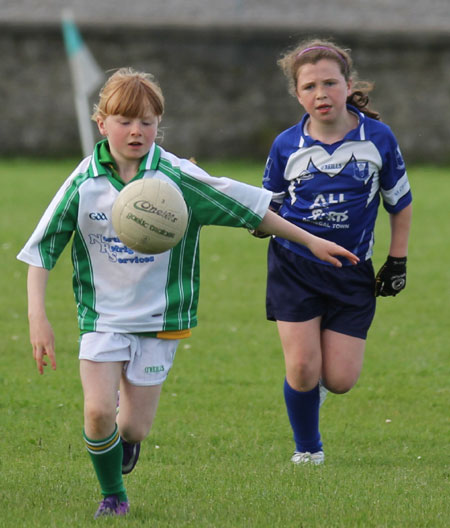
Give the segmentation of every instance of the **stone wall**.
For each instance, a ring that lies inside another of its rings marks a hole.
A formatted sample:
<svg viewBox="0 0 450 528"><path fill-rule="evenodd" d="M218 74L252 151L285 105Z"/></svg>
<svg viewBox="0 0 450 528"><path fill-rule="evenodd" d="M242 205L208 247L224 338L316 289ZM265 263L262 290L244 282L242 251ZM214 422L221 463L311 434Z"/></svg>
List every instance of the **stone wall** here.
<svg viewBox="0 0 450 528"><path fill-rule="evenodd" d="M280 52L309 34L289 34L279 29L238 28L124 27L118 25L113 27L80 27L84 39L104 71L125 66L152 72L159 81L166 98L166 111L162 124L164 135L163 146L181 156L193 156L198 159L236 157L264 159L275 135L298 120L301 114L299 105L287 92L286 82L275 64ZM360 78L376 82L371 102L397 135L407 162L446 163L450 161L450 34L427 34L351 33L322 35L316 31L315 36L331 36L353 50L353 56ZM0 133L0 156L80 156L80 147L69 70L59 26L9 25L0 27L0 91L3 103Z"/></svg>

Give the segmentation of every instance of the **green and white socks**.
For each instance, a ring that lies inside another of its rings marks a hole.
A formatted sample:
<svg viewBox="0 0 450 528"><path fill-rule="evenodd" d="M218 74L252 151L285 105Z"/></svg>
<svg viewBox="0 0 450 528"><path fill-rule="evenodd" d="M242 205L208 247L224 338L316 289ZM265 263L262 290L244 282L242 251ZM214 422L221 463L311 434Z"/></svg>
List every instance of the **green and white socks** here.
<svg viewBox="0 0 450 528"><path fill-rule="evenodd" d="M127 496L123 481L122 472L122 464L123 450L117 424L112 435L102 440L93 440L89 439L83 430L83 436L97 476L104 497L112 495L118 496L120 502L127 502Z"/></svg>

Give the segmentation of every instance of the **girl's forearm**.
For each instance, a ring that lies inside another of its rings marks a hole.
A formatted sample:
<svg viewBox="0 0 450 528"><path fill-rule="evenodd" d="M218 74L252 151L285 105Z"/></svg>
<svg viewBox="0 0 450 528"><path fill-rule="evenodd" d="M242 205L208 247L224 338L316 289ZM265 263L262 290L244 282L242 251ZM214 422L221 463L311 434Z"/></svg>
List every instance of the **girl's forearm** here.
<svg viewBox="0 0 450 528"><path fill-rule="evenodd" d="M27 282L28 304L28 315L29 319L45 316L45 293L49 275L49 271L46 269L33 266L29 266Z"/></svg>
<svg viewBox="0 0 450 528"><path fill-rule="evenodd" d="M273 235L307 246L311 242L313 235L289 222L284 219L277 214L270 210L268 210L261 223L258 227L258 231L261 231Z"/></svg>
<svg viewBox="0 0 450 528"><path fill-rule="evenodd" d="M393 257L407 257L409 236L411 226L412 214L412 206L411 204L398 213L390 215L391 235L391 241L389 251L389 255Z"/></svg>

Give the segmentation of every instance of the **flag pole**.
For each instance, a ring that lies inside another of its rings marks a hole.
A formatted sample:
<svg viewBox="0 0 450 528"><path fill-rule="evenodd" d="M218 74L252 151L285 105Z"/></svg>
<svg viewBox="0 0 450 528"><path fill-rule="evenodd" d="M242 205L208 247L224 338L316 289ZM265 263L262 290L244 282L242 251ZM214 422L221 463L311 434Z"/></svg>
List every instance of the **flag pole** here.
<svg viewBox="0 0 450 528"><path fill-rule="evenodd" d="M86 157L92 153L95 143L88 98L81 94L75 94L74 101L75 99L75 105L77 116L78 127L83 155Z"/></svg>
<svg viewBox="0 0 450 528"><path fill-rule="evenodd" d="M104 74L98 65L90 51L83 41L79 31L74 21L72 14L69 10L64 10L62 16L62 28L66 52L70 68L78 126L83 155L87 156L91 154L95 143L93 131L93 125L90 117L89 98L104 80Z"/></svg>

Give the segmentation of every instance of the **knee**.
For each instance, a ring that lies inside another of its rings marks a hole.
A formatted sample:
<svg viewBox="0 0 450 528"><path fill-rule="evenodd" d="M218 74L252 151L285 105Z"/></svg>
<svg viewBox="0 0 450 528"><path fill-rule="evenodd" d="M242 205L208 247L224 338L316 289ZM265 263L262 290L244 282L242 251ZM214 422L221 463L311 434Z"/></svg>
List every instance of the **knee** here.
<svg viewBox="0 0 450 528"><path fill-rule="evenodd" d="M141 442L149 435L149 430L145 430L142 428L128 428L120 430L120 435L126 442L131 443L136 443Z"/></svg>
<svg viewBox="0 0 450 528"><path fill-rule="evenodd" d="M104 407L94 404L85 403L84 413L85 421L91 431L95 431L99 435L105 434L104 432L110 430L115 421L115 410L110 410Z"/></svg>
<svg viewBox="0 0 450 528"><path fill-rule="evenodd" d="M295 390L303 392L312 390L318 383L320 375L319 369L307 362L298 361L288 366L286 372L286 378L290 386Z"/></svg>
<svg viewBox="0 0 450 528"><path fill-rule="evenodd" d="M132 423L121 421L119 417L119 429L121 437L126 441L130 443L134 443L141 442L147 437L149 433L151 428L151 424L141 422L137 423Z"/></svg>
<svg viewBox="0 0 450 528"><path fill-rule="evenodd" d="M328 389L328 390L333 393L336 394L344 394L350 391L352 387L350 387L342 385L335 385Z"/></svg>
<svg viewBox="0 0 450 528"><path fill-rule="evenodd" d="M354 387L358 380L361 370L361 365L358 363L330 364L329 362L323 364L322 371L322 380L326 388L331 392L338 394L343 394L349 392Z"/></svg>
<svg viewBox="0 0 450 528"><path fill-rule="evenodd" d="M335 379L331 380L327 379L323 379L323 383L326 388L331 392L337 394L344 394L348 392L352 389L356 382L356 380L342 379Z"/></svg>

